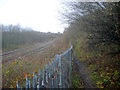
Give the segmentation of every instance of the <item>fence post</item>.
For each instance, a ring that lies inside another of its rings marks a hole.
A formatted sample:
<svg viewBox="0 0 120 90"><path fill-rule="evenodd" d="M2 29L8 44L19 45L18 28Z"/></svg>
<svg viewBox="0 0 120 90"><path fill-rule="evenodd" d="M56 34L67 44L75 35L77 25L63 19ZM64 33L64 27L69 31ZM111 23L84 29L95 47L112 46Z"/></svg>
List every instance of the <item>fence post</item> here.
<svg viewBox="0 0 120 90"><path fill-rule="evenodd" d="M57 74L57 58L55 58L55 71Z"/></svg>
<svg viewBox="0 0 120 90"><path fill-rule="evenodd" d="M48 78L48 85L50 89L51 85L51 63L49 61L49 71L48 75L49 73Z"/></svg>
<svg viewBox="0 0 120 90"><path fill-rule="evenodd" d="M35 75L33 71L33 90L35 90L35 77L34 79Z"/></svg>
<svg viewBox="0 0 120 90"><path fill-rule="evenodd" d="M28 90L29 86L28 79L26 75L26 90Z"/></svg>
<svg viewBox="0 0 120 90"><path fill-rule="evenodd" d="M37 77L33 71L33 89L37 88Z"/></svg>
<svg viewBox="0 0 120 90"><path fill-rule="evenodd" d="M63 78L63 88L65 88L65 76L63 76L62 80Z"/></svg>
<svg viewBox="0 0 120 90"><path fill-rule="evenodd" d="M43 66L43 85L45 85L45 78L46 80L45 75L45 66Z"/></svg>
<svg viewBox="0 0 120 90"><path fill-rule="evenodd" d="M42 74L39 68L39 88L42 88Z"/></svg>
<svg viewBox="0 0 120 90"><path fill-rule="evenodd" d="M58 88L58 84L57 73L55 75L55 88Z"/></svg>
<svg viewBox="0 0 120 90"><path fill-rule="evenodd" d="M65 67L65 65L62 66L62 72L64 73L62 74L62 88L65 88L65 79L67 79L65 77L67 73L67 71L65 71L66 70L67 66ZM65 63L64 63L65 64Z"/></svg>
<svg viewBox="0 0 120 90"><path fill-rule="evenodd" d="M59 83L59 87L62 88L62 79L61 66L61 55L59 55L59 76L60 82Z"/></svg>
<svg viewBox="0 0 120 90"><path fill-rule="evenodd" d="M51 74L53 74L53 72L52 72L54 67L53 64L54 63L52 59L51 70Z"/></svg>
<svg viewBox="0 0 120 90"><path fill-rule="evenodd" d="M31 84L29 79L29 89L31 89Z"/></svg>
<svg viewBox="0 0 120 90"><path fill-rule="evenodd" d="M51 82L51 88L53 88L53 83L54 85L53 80L53 73L51 76L51 80L50 78Z"/></svg>
<svg viewBox="0 0 120 90"><path fill-rule="evenodd" d="M48 71L49 73L48 68L48 64L46 64L46 84L48 84Z"/></svg>
<svg viewBox="0 0 120 90"><path fill-rule="evenodd" d="M70 54L70 70L69 74L70 86L71 88L71 77L72 65L72 45L71 43Z"/></svg>
<svg viewBox="0 0 120 90"><path fill-rule="evenodd" d="M17 81L17 90L21 89L20 88L19 84L18 83Z"/></svg>
<svg viewBox="0 0 120 90"><path fill-rule="evenodd" d="M35 74L35 88L37 88L37 76Z"/></svg>
<svg viewBox="0 0 120 90"><path fill-rule="evenodd" d="M58 80L61 80L59 79L59 55L56 55L56 63L58 64L56 66L57 66L57 75L56 76L57 76L56 78L57 79L57 83L56 83L57 84L57 88L59 87L59 81ZM58 75L58 76L57 76Z"/></svg>
<svg viewBox="0 0 120 90"><path fill-rule="evenodd" d="M52 88L53 82L52 78L53 74L53 59L52 62L50 66L50 73L49 82L50 88Z"/></svg>
<svg viewBox="0 0 120 90"><path fill-rule="evenodd" d="M54 88L54 78L52 77L54 77L52 73L51 80L51 88Z"/></svg>

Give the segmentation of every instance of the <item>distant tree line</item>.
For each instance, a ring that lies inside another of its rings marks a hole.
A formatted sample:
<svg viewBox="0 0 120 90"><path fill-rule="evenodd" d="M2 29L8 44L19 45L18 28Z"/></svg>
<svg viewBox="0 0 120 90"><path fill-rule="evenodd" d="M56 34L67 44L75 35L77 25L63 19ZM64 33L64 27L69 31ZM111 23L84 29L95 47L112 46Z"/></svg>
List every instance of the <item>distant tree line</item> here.
<svg viewBox="0 0 120 90"><path fill-rule="evenodd" d="M87 33L87 38L85 38L90 40L88 40L88 44L91 48L92 46L95 47L96 45L100 45L101 43L109 45L110 44L114 44L118 46L120 45L120 2L81 2L77 1L75 2L68 2L63 4L67 6L66 10L65 8L65 13L62 13L62 15L65 19L66 20L65 22L69 24L69 27L65 29L64 35L68 36L67 37L75 39L75 37L81 36L79 35L84 32ZM70 37L71 36L73 37Z"/></svg>
<svg viewBox="0 0 120 90"><path fill-rule="evenodd" d="M6 25L1 25L2 29L2 48L5 49L9 49L18 48L18 46L26 44L32 44L34 43L47 41L51 40L57 37L58 35L59 34L52 33L48 32L50 33L46 33L35 31L30 28L23 28L19 25L10 25L4 26Z"/></svg>

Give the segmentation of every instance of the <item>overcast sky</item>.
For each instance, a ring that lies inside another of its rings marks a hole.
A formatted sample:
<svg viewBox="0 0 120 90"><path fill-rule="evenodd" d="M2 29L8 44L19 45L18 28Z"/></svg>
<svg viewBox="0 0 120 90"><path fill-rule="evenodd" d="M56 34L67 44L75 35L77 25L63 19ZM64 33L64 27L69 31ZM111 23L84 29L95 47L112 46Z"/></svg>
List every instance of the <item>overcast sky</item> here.
<svg viewBox="0 0 120 90"><path fill-rule="evenodd" d="M12 24L14 25L19 24L23 27L30 27L34 29L35 30L43 32L63 32L64 28L63 29L63 25L59 24L61 23L59 19L58 21L60 15L59 15L58 11L60 7L60 5L58 1L59 0L0 0L0 24L5 24L3 25Z"/></svg>

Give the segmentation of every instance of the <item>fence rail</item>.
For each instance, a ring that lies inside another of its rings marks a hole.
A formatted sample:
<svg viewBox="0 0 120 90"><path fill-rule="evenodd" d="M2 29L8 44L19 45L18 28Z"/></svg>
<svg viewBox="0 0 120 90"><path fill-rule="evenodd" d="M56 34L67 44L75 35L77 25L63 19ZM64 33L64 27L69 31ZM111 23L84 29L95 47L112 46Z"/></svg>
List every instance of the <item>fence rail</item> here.
<svg viewBox="0 0 120 90"><path fill-rule="evenodd" d="M55 57L52 61L52 63L48 62L50 63L45 65L47 66L43 66L43 71L42 73L39 69L39 74L37 78L37 74L36 76L34 72L33 73L33 85L31 85L31 81L29 80L28 79L26 75L26 89L29 90L32 88L34 89L37 88L39 90L41 88L66 88L71 87L71 69L72 53L72 47L73 49L72 44L71 46L68 50L63 53L59 55L55 55ZM22 89L22 87L20 87L19 83L17 83L17 89L21 89L20 88Z"/></svg>

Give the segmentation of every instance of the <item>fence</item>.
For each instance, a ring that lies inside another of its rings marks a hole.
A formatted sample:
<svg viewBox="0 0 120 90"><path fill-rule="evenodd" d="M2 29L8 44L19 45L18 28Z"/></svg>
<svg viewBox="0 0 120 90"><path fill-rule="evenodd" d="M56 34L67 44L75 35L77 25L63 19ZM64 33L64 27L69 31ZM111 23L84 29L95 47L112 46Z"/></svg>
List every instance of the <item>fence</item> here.
<svg viewBox="0 0 120 90"><path fill-rule="evenodd" d="M37 88L39 90L41 88L67 88L71 87L71 78L70 80L71 76L70 78L71 74L71 68L72 52L72 44L71 46L68 50L63 53L59 55L55 55L55 57L52 62L53 63L48 62L50 63L45 65L47 66L43 66L43 71L42 73L39 69L39 74L37 79L37 75L35 75L34 71L33 73L33 85L31 85L31 81L26 77L26 89L29 90L31 89L29 88L33 88L33 89ZM20 89L20 87L18 83L17 84L17 89ZM21 88L22 90L22 87Z"/></svg>

